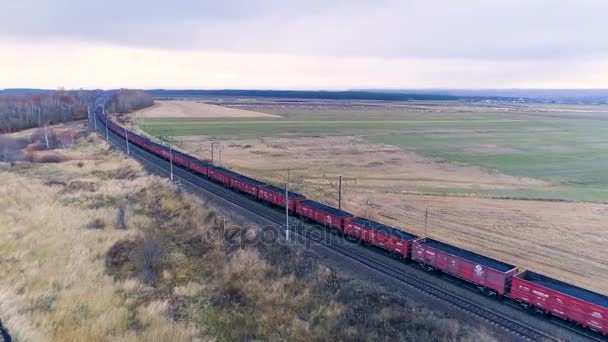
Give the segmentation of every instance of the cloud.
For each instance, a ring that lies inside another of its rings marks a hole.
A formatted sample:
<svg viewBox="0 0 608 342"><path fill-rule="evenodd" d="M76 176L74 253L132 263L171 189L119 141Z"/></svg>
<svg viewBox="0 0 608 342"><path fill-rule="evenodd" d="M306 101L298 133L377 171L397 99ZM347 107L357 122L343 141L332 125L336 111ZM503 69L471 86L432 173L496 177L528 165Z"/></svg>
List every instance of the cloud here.
<svg viewBox="0 0 608 342"><path fill-rule="evenodd" d="M213 1L108 0L102 1L56 0L24 0L18 1L0 0L0 35L38 41L57 39L95 41L127 47L154 48L189 51L215 51L263 54L267 53L304 56L349 56L395 58L461 58L481 60L586 60L608 55L608 19L608 2L601 0L581 0L574 2L556 2L552 0L472 0L462 1L434 0L320 1L237 0Z"/></svg>
<svg viewBox="0 0 608 342"><path fill-rule="evenodd" d="M64 87L271 88L310 89L464 87L608 87L608 19L608 2L604 0L581 0L574 2L557 2L553 0L424 0L306 0L228 0L220 1L182 0L115 0L93 1L69 0L0 0L0 88L21 86Z"/></svg>
<svg viewBox="0 0 608 342"><path fill-rule="evenodd" d="M58 41L42 43L6 41L0 43L0 51L12 51L0 55L0 88L16 87L67 88L116 88L120 87L143 88L190 88L207 89L230 88L271 89L338 89L361 88L494 88L498 87L523 88L535 87L546 88L582 88L607 87L608 63L604 60L580 64L565 68L562 63L553 61L472 61L468 59L414 58L401 58L321 56L314 57L264 53L210 52L122 47L107 44Z"/></svg>

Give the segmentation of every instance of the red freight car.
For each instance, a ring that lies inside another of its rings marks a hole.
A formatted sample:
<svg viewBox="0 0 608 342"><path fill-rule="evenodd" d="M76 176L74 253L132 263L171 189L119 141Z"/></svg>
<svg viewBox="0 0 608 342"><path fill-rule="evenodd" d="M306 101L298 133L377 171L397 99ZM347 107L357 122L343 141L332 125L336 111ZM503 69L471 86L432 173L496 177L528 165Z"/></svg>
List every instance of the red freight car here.
<svg viewBox="0 0 608 342"><path fill-rule="evenodd" d="M136 145L141 146L143 146L144 142L144 138L136 134L130 132L129 135L129 142Z"/></svg>
<svg viewBox="0 0 608 342"><path fill-rule="evenodd" d="M153 142L148 139L144 139L142 147L149 152L150 152L154 153L158 155L162 155L162 153L163 147L160 145Z"/></svg>
<svg viewBox="0 0 608 342"><path fill-rule="evenodd" d="M189 164L190 169L196 172L201 175L208 176L208 170L211 166L212 165L194 158L190 160L190 166Z"/></svg>
<svg viewBox="0 0 608 342"><path fill-rule="evenodd" d="M428 238L421 238L413 242L412 259L418 262L427 269L437 269L477 285L484 293L503 295L509 291L511 280L517 271L516 267L491 258Z"/></svg>
<svg viewBox="0 0 608 342"><path fill-rule="evenodd" d="M512 298L520 302L526 306L535 308L554 315L564 319L570 320L589 328L603 333L608 335L608 297L529 271L524 271L513 277L511 294Z"/></svg>
<svg viewBox="0 0 608 342"><path fill-rule="evenodd" d="M208 176L209 178L227 186L230 186L230 180L231 178L230 174L231 172L227 170L220 167L210 167L208 170Z"/></svg>
<svg viewBox="0 0 608 342"><path fill-rule="evenodd" d="M394 252L405 258L409 257L411 242L417 238L417 236L383 224L374 221L359 217L351 217L344 220L344 233L356 237L361 240L382 248L389 251Z"/></svg>
<svg viewBox="0 0 608 342"><path fill-rule="evenodd" d="M173 150L172 152L173 160L174 164L182 166L188 168L189 166L189 160L192 158L185 154L178 151Z"/></svg>
<svg viewBox="0 0 608 342"><path fill-rule="evenodd" d="M328 227L337 229L341 231L344 223L344 219L352 216L352 215L344 211L310 200L305 200L296 204L296 213L312 220L318 223Z"/></svg>
<svg viewBox="0 0 608 342"><path fill-rule="evenodd" d="M285 190L275 186L267 184L259 188L258 197L259 199L284 208L285 206ZM288 205L290 211L294 212L296 207L296 203L306 200L306 198L298 193L288 192Z"/></svg>
<svg viewBox="0 0 608 342"><path fill-rule="evenodd" d="M123 138L125 137L125 133L124 129L113 122L112 121L108 121L108 129L114 132L118 135Z"/></svg>
<svg viewBox="0 0 608 342"><path fill-rule="evenodd" d="M249 177L244 176L236 173L232 173L231 178L231 182L230 186L235 189L242 192L249 194L257 198L258 194L259 188L265 186L266 184Z"/></svg>

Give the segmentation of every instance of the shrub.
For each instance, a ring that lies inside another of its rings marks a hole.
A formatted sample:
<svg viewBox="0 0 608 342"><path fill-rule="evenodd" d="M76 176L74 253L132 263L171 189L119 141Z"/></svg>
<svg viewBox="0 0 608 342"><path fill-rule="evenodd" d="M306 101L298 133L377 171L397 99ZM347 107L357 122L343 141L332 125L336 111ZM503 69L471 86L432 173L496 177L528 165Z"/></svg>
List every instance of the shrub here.
<svg viewBox="0 0 608 342"><path fill-rule="evenodd" d="M96 218L88 223L86 226L87 229L102 229L106 226L105 225L104 221L98 218Z"/></svg>
<svg viewBox="0 0 608 342"><path fill-rule="evenodd" d="M57 152L51 151L39 151L41 152L37 152L33 153L32 157L32 161L35 163L60 163L69 160L69 158Z"/></svg>

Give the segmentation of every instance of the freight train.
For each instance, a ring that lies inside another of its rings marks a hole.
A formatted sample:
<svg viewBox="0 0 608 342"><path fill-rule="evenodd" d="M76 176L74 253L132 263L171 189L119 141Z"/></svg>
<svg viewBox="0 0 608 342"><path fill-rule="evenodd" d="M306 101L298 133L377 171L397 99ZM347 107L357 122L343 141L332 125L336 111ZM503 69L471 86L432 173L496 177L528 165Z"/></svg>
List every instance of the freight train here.
<svg viewBox="0 0 608 342"><path fill-rule="evenodd" d="M96 117L100 123L116 134L141 148L166 160L172 160L173 164L191 172L262 202L285 209L300 217L355 239L391 252L405 260L416 263L426 270L443 272L472 284L485 294L516 302L526 308L542 314L549 314L575 323L608 336L608 297L528 270L521 271L518 267L501 261L428 238L420 237L312 200L293 192L286 191L280 188L212 164L178 151L172 150L145 137L129 131L117 124L103 113L97 112Z"/></svg>

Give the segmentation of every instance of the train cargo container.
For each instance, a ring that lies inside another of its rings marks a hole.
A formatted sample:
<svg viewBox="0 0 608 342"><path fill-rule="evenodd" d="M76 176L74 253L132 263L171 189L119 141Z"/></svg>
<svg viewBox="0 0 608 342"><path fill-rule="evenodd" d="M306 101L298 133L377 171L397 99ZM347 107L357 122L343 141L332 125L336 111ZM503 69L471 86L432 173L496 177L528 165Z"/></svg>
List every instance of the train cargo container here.
<svg viewBox="0 0 608 342"><path fill-rule="evenodd" d="M312 200L303 200L305 201L298 202L296 206L296 213L313 221L328 227L342 231L344 222L344 219L354 216L349 213L323 204Z"/></svg>
<svg viewBox="0 0 608 342"><path fill-rule="evenodd" d="M512 265L463 249L428 238L421 238L413 242L412 253L412 260L416 261L426 268L439 270L477 285L479 289L488 294L494 294L503 295L510 290L511 280L517 272L517 268Z"/></svg>
<svg viewBox="0 0 608 342"><path fill-rule="evenodd" d="M201 175L208 176L208 171L211 166L212 165L208 163L194 158L192 158L189 165L190 169Z"/></svg>
<svg viewBox="0 0 608 342"><path fill-rule="evenodd" d="M109 130L115 133L124 139L125 135L125 133L124 128L121 127L111 121L108 121L108 126Z"/></svg>
<svg viewBox="0 0 608 342"><path fill-rule="evenodd" d="M231 179L231 187L241 192L249 194L254 197L258 199L258 194L259 188L265 186L266 184L252 178L239 174L233 173Z"/></svg>
<svg viewBox="0 0 608 342"><path fill-rule="evenodd" d="M285 208L285 190L275 186L268 184L259 188L258 199ZM307 199L302 195L288 191L288 206L290 211L295 212L296 204Z"/></svg>
<svg viewBox="0 0 608 342"><path fill-rule="evenodd" d="M144 138L142 147L149 152L162 156L162 152L164 148L164 147L158 144L151 141L152 140L146 139Z"/></svg>
<svg viewBox="0 0 608 342"><path fill-rule="evenodd" d="M208 177L211 179L216 181L229 187L231 182L231 175L230 177L231 172L223 168L214 166L208 169Z"/></svg>
<svg viewBox="0 0 608 342"><path fill-rule="evenodd" d="M169 153L168 148L160 144L154 142L150 140L148 140L147 146L155 153L160 156L168 160L168 157Z"/></svg>
<svg viewBox="0 0 608 342"><path fill-rule="evenodd" d="M573 321L583 326L603 333L608 335L608 297L597 293L592 292L558 280L529 271L525 271L513 276L511 294L512 298L528 307L531 307L567 320Z"/></svg>
<svg viewBox="0 0 608 342"><path fill-rule="evenodd" d="M173 150L172 152L173 160L174 164L177 165L182 166L188 169L190 165L189 161L191 157L185 154L178 151Z"/></svg>
<svg viewBox="0 0 608 342"><path fill-rule="evenodd" d="M143 146L143 144L144 138L136 134L129 132L129 136L128 137L129 143L134 144L138 146Z"/></svg>
<svg viewBox="0 0 608 342"><path fill-rule="evenodd" d="M418 238L417 236L383 224L374 221L359 217L351 217L344 220L344 233L355 237L361 240L389 251L394 252L403 257L408 258L410 254L411 246L412 241Z"/></svg>

